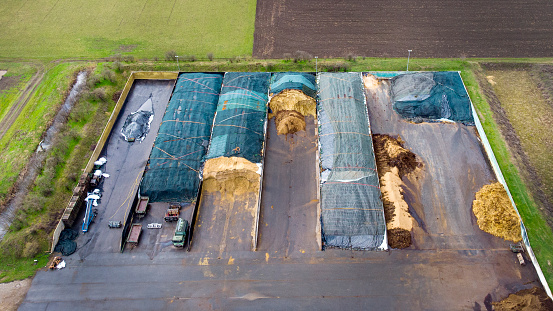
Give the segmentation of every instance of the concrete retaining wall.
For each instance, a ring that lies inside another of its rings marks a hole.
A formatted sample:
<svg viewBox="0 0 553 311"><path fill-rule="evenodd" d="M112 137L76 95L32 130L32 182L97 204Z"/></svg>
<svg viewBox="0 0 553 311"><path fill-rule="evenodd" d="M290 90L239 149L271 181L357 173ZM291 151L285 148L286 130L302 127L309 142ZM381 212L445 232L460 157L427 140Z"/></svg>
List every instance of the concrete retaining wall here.
<svg viewBox="0 0 553 311"><path fill-rule="evenodd" d="M73 195L62 216L60 222L63 222L64 227L71 227L76 219L87 193L90 178L90 174L94 166L94 163L98 158L105 145L108 138L131 89L136 79L173 80L178 78L178 72L132 72L129 77L116 105L107 123L85 168L77 186L74 188ZM51 250L53 251L59 239L59 235L63 229L58 232L56 227L52 240L52 245Z"/></svg>

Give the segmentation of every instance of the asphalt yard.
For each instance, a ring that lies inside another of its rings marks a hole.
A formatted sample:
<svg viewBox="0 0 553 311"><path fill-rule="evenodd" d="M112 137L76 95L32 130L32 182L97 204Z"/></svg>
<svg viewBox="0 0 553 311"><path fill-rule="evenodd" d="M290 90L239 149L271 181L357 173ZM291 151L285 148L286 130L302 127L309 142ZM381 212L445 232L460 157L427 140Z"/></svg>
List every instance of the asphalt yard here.
<svg viewBox="0 0 553 311"><path fill-rule="evenodd" d="M107 161L102 170L109 174L110 178L105 178L101 184L102 194L98 208L98 214L88 232L84 234L80 233L78 240L78 250L73 256L84 260L89 254L97 252L118 252L120 248L121 233L120 229L108 229L108 224L111 220L124 222L126 217L132 206L145 167L154 141L174 84L175 80L136 80L131 90L102 152L102 156L106 157ZM127 142L121 134L121 129L128 115L138 109L148 99L151 94L154 110L154 118L150 125L150 131L142 142ZM77 231L81 228L81 221L76 221Z"/></svg>
<svg viewBox="0 0 553 311"><path fill-rule="evenodd" d="M195 226L192 244L191 251L206 254L206 256L222 258L224 254L235 251L251 251L253 247L253 241L256 217L254 212L257 208L258 202L258 193L252 192L248 192L241 194L227 195L223 195L219 192L210 192L203 190L198 213L198 218Z"/></svg>
<svg viewBox="0 0 553 311"><path fill-rule="evenodd" d="M317 138L315 132L317 124L313 117L307 117L306 124L306 130L286 135L277 135L276 127L274 119L269 120L266 144L267 148L265 160L263 187L261 199L261 212L258 241L258 250L282 254L286 256L294 252L313 252L319 249L316 232L318 200L317 195L318 179L316 165Z"/></svg>
<svg viewBox="0 0 553 311"><path fill-rule="evenodd" d="M472 127L444 124L408 124L399 119L384 100L371 100L384 94L368 94L369 112L373 133L401 134L410 149L424 160L426 173L419 182L411 186L418 227L413 230L414 245L408 249L383 252L357 251L332 249L319 252L316 237L316 158L315 123L310 119L306 131L290 136L276 136L273 125L269 126L264 176L258 251L251 251L251 231L255 224L253 215L243 211L255 207L253 196L239 196L223 199L215 192L204 195L201 202L190 252L175 248L169 243L175 225L163 223L163 229L144 229L139 245L120 254L121 229L108 229L108 220L123 220L145 165L162 116L163 107L167 104L174 81L139 81L135 85L104 151L108 161L105 171L111 175L104 182L98 217L88 233L79 237L77 253L64 258L68 264L62 271L38 271L20 310L276 310L305 309L328 310L368 309L383 310L480 310L518 290L539 285L533 265L520 266L505 241L479 231L469 210L474 191L493 178ZM154 99L155 118L148 135L142 143L127 143L118 133L127 114L135 111L151 94ZM139 221L144 224L161 221L166 206L153 204L147 216Z"/></svg>

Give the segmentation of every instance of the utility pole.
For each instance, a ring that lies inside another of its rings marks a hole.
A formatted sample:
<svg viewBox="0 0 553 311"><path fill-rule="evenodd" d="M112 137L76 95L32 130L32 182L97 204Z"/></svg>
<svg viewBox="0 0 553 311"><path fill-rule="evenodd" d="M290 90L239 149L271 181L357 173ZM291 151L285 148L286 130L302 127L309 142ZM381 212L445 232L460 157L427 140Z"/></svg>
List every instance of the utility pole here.
<svg viewBox="0 0 553 311"><path fill-rule="evenodd" d="M175 56L177 60L178 69L180 73L180 71L179 56L178 57L178 55Z"/></svg>
<svg viewBox="0 0 553 311"><path fill-rule="evenodd" d="M318 73L318 61L317 63L318 59L318 56L315 56L316 64L316 73Z"/></svg>
<svg viewBox="0 0 553 311"><path fill-rule="evenodd" d="M412 51L413 50L408 50L408 54L409 52L408 56L407 67L407 71L409 71L409 66L410 54Z"/></svg>

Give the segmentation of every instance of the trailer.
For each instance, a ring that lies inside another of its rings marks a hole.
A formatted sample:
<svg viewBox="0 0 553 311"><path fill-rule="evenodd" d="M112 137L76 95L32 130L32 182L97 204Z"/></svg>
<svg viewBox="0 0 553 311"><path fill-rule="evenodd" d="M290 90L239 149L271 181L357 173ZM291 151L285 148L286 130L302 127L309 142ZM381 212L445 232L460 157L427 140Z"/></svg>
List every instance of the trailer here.
<svg viewBox="0 0 553 311"><path fill-rule="evenodd" d="M138 217L141 218L145 216L147 212L149 201L149 197L147 196L141 196L139 201L136 207L135 212Z"/></svg>
<svg viewBox="0 0 553 311"><path fill-rule="evenodd" d="M127 240L128 241L126 242L131 244L131 247L134 247L138 245L138 244L142 229L142 224L132 224Z"/></svg>

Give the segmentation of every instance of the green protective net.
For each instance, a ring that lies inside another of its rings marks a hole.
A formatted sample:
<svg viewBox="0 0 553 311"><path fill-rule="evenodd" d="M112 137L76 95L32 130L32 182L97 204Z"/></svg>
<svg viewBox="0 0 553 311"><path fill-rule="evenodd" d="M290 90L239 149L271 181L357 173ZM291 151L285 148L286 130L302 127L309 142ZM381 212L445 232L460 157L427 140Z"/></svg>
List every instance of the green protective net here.
<svg viewBox="0 0 553 311"><path fill-rule="evenodd" d="M317 106L319 126L319 141L321 168L321 217L323 237L325 247L360 249L387 249L384 212L376 167L368 116L360 73L321 73L318 77L319 99Z"/></svg>
<svg viewBox="0 0 553 311"><path fill-rule="evenodd" d="M271 80L270 90L272 94L277 94L281 92L286 89L294 89L299 90L311 97L315 98L316 94L316 79L314 75L309 73L289 72L284 72L282 73L273 73Z"/></svg>
<svg viewBox="0 0 553 311"><path fill-rule="evenodd" d="M392 79L391 93L393 102L393 108L397 112L404 118L414 120L429 121L442 119L446 119L467 124L474 124L469 98L461 78L458 72L418 72L399 75Z"/></svg>
<svg viewBox="0 0 553 311"><path fill-rule="evenodd" d="M196 200L200 182L199 175L209 143L211 129L220 93L223 78L221 74L187 73L179 75L172 97L168 105L151 153L149 163L140 186L141 195L150 197L150 202L191 202Z"/></svg>
<svg viewBox="0 0 553 311"><path fill-rule="evenodd" d="M58 242L54 250L56 252L60 252L64 256L68 256L72 254L76 251L77 247L77 243L74 241L77 237L78 236L78 232L73 230L69 228L63 230L60 234Z"/></svg>
<svg viewBox="0 0 553 311"><path fill-rule="evenodd" d="M267 113L268 88L270 73L256 73L230 72L225 74L220 98L217 107L217 111L213 125L211 141L207 158L210 159L220 157L241 157L258 164L262 159L263 142L265 137L264 132Z"/></svg>

